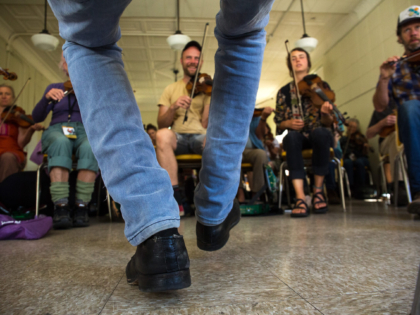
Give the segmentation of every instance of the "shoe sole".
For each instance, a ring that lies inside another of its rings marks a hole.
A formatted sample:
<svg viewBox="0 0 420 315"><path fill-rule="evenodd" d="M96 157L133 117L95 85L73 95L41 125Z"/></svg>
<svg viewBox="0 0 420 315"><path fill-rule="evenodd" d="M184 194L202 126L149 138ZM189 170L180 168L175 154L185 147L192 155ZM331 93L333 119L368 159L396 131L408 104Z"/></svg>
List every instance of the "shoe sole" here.
<svg viewBox="0 0 420 315"><path fill-rule="evenodd" d="M61 220L61 221L53 223L53 228L56 229L67 229L73 227L73 223L69 220Z"/></svg>
<svg viewBox="0 0 420 315"><path fill-rule="evenodd" d="M416 202L413 202L408 205L407 210L410 214L419 214L420 216L420 203Z"/></svg>
<svg viewBox="0 0 420 315"><path fill-rule="evenodd" d="M228 241L230 236L230 230L237 225L240 221L241 216L239 216L238 220L232 224L226 234L219 242L211 244L205 243L197 239L197 245L199 249L206 251L216 251L224 247Z"/></svg>
<svg viewBox="0 0 420 315"><path fill-rule="evenodd" d="M167 291L178 290L186 288L191 286L190 269L175 272L155 275L139 275L134 279L130 281L127 279L128 284L133 285L137 285L140 291L145 292L162 292Z"/></svg>
<svg viewBox="0 0 420 315"><path fill-rule="evenodd" d="M73 227L87 227L89 226L89 222L73 222Z"/></svg>

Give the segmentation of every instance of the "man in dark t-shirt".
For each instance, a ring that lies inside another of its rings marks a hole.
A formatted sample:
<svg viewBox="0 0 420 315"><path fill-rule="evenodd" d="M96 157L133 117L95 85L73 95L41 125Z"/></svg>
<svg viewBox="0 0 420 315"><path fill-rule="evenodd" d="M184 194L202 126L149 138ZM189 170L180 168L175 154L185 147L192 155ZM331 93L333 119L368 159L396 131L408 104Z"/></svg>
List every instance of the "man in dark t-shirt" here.
<svg viewBox="0 0 420 315"><path fill-rule="evenodd" d="M374 111L371 118L366 134L366 136L369 140L379 134L379 151L382 156L388 155L389 159L389 163L384 164L385 175L388 186L391 191L393 187L394 167L394 161L399 151L397 147L396 138L397 134L395 131L396 117L394 113L395 105L392 101L390 105L382 112ZM402 183L400 184L398 203L401 207L407 205L407 198L405 190ZM384 137L380 135L384 129L384 128L394 127L394 130ZM402 174L400 169L398 180L402 182Z"/></svg>

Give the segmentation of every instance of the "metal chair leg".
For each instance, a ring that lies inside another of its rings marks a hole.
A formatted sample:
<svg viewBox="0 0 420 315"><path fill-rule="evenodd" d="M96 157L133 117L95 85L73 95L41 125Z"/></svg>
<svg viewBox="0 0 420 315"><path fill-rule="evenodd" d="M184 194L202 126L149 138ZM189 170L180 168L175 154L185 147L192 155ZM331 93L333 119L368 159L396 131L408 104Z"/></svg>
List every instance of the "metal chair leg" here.
<svg viewBox="0 0 420 315"><path fill-rule="evenodd" d="M345 180L347 191L347 193L350 199L351 199L351 191L349 182L347 173L344 167L341 167L342 174L344 174L344 176L343 176Z"/></svg>
<svg viewBox="0 0 420 315"><path fill-rule="evenodd" d="M408 177L407 170L405 163L404 155L404 151L401 151L399 154L399 159L402 170L403 178L407 194L407 198L409 203L413 202L412 201L411 195L411 191ZM395 182L397 182L396 180Z"/></svg>
<svg viewBox="0 0 420 315"><path fill-rule="evenodd" d="M400 156L400 154L398 154L395 159L394 162L394 190L393 194L394 198L394 204L397 208L398 204L398 189L399 181L395 179L399 179Z"/></svg>
<svg viewBox="0 0 420 315"><path fill-rule="evenodd" d="M36 188L36 205L35 214L35 218L37 218L39 214L40 192L40 174L42 167L43 169L44 163L41 163L38 168L37 171Z"/></svg>
<svg viewBox="0 0 420 315"><path fill-rule="evenodd" d="M290 190L289 180L287 176L285 176L286 189L286 193L287 197L288 206L289 208L293 207L291 205Z"/></svg>
<svg viewBox="0 0 420 315"><path fill-rule="evenodd" d="M284 174L284 166L286 162L284 162L280 165L279 178L279 193L278 204L278 208L281 209L282 207L282 202L283 184L283 180L287 180L287 177L282 175Z"/></svg>
<svg viewBox="0 0 420 315"><path fill-rule="evenodd" d="M111 202L109 193L107 189L106 188L107 198L107 202L109 214L110 220L111 223L112 221L112 213Z"/></svg>
<svg viewBox="0 0 420 315"><path fill-rule="evenodd" d="M366 171L369 177L369 182L370 186L373 186L374 182L373 184L373 178L372 173L368 168Z"/></svg>
<svg viewBox="0 0 420 315"><path fill-rule="evenodd" d="M333 160L335 162L338 173L339 179L339 184L341 201L342 207L344 212L346 212L345 196L344 189L343 175L341 169L340 165L340 161L338 158L334 157Z"/></svg>

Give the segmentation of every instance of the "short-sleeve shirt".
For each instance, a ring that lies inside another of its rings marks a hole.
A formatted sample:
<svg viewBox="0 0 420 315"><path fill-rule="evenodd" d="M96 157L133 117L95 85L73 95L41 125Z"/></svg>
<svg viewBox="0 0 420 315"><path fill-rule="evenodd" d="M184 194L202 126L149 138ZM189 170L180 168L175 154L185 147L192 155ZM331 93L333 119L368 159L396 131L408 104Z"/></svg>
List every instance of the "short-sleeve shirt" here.
<svg viewBox="0 0 420 315"><path fill-rule="evenodd" d="M173 124L171 129L175 132L182 134L206 134L206 129L202 127L201 121L205 105L210 104L211 97L200 93L193 98L191 105L188 112L188 119L184 124L183 122L185 114L185 109L179 108L175 112ZM189 96L188 92L186 88L186 84L182 79L174 83L173 83L166 87L159 101L159 106L161 105L169 107L181 96Z"/></svg>
<svg viewBox="0 0 420 315"><path fill-rule="evenodd" d="M408 62L401 62L396 64L396 70L392 76L389 81L388 88L390 99L394 100L399 107L405 102L412 100L420 100L420 65L416 65Z"/></svg>
<svg viewBox="0 0 420 315"><path fill-rule="evenodd" d="M280 89L277 95L275 115L274 120L277 126L277 134L280 134L284 131L279 128L280 123L283 121L289 120L293 118L300 117L299 113L298 100L293 82L291 82ZM321 110L312 105L311 97L302 96L301 99L305 125L301 131L307 138L312 130L322 126L321 121ZM330 89L329 85L324 81L324 88Z"/></svg>
<svg viewBox="0 0 420 315"><path fill-rule="evenodd" d="M381 112L375 111L373 112L368 128L369 128L375 125L385 118L393 112L393 108L392 106L388 106L385 110ZM385 138L379 137L379 143L380 145Z"/></svg>

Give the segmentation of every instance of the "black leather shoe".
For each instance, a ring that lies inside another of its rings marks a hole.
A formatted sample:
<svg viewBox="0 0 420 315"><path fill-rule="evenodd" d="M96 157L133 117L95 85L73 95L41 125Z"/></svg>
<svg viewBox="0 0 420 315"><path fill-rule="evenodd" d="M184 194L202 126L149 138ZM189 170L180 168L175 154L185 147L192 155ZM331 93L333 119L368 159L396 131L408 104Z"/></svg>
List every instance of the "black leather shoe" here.
<svg viewBox="0 0 420 315"><path fill-rule="evenodd" d="M54 210L53 221L53 228L56 229L65 229L70 228L73 226L72 221L70 214L70 209L68 205L67 204L64 204L60 205L56 205Z"/></svg>
<svg viewBox="0 0 420 315"><path fill-rule="evenodd" d="M197 245L199 249L207 251L215 251L221 249L227 242L229 238L229 233L232 228L239 223L241 215L239 202L235 198L232 209L227 217L224 222L218 225L214 226L206 226L198 222L196 225Z"/></svg>
<svg viewBox="0 0 420 315"><path fill-rule="evenodd" d="M85 227L89 226L89 221L88 210L87 206L81 205L76 205L74 215L73 222L73 226L76 227Z"/></svg>
<svg viewBox="0 0 420 315"><path fill-rule="evenodd" d="M135 254L131 259L126 268L127 283L133 285L138 285L139 289L144 292L156 292L181 289L189 287L191 283L190 273L189 269L190 263L183 237L179 235L174 235L167 237L161 237L153 236L138 246Z"/></svg>

